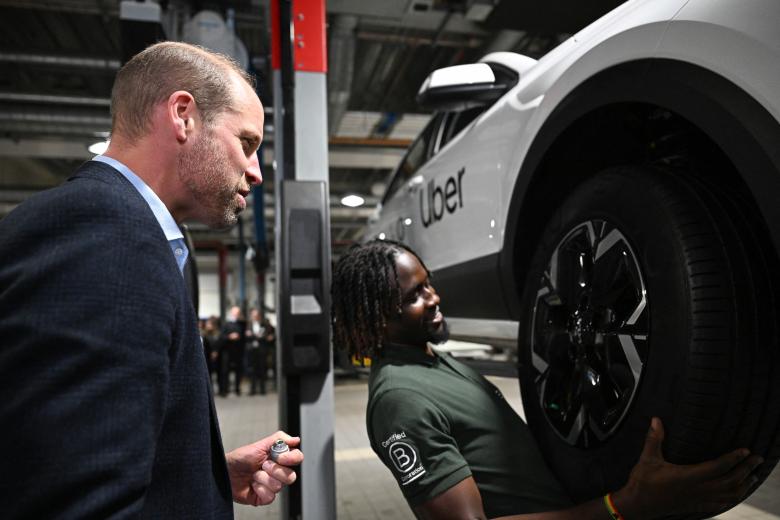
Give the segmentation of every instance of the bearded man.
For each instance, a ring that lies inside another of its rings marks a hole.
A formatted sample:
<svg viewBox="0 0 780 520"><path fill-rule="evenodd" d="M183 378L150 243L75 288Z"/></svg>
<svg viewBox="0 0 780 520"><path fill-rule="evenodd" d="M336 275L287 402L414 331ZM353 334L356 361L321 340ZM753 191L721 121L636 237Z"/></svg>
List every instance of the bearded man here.
<svg viewBox="0 0 780 520"><path fill-rule="evenodd" d="M224 454L196 317L181 273L189 253L177 223L193 218L215 228L231 226L245 207L251 185L263 181L256 154L263 135L263 108L248 76L228 58L191 45L163 41L134 56L117 74L111 95L112 133L107 152L86 163L63 185L31 197L0 222L0 376L4 399L0 411L0 509L7 518L233 518L232 501L255 505L271 503L283 485L292 483L297 475L288 466L299 464L304 456L295 448L272 462L267 453L277 438L295 447L300 441L282 432Z"/></svg>

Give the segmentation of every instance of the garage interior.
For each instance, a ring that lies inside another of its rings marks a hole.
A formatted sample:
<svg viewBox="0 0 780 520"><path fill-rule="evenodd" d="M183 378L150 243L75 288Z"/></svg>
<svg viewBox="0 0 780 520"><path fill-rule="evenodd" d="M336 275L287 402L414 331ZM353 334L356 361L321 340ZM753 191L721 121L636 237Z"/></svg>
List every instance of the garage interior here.
<svg viewBox="0 0 780 520"><path fill-rule="evenodd" d="M328 159L331 249L334 260L351 245L361 241L404 151L432 117L415 104L417 89L430 72L441 67L473 62L491 51L513 51L538 59L584 26L623 2L619 0L597 0L592 2L509 0L327 0L327 57ZM80 164L94 156L89 147L108 139L111 121L109 107L113 76L127 57L122 52L136 35L131 20L121 18L119 0L0 0L0 220L32 194L64 182ZM200 291L200 317L223 316L230 305L262 306L272 315L275 309L275 254L274 113L268 0L187 1L161 0L162 17L158 29L167 39L232 46L234 56L256 75L266 115L264 144L261 149L262 187L255 188L237 227L217 232L197 223L188 223L196 253ZM413 518L393 479L369 447L364 421L366 397L366 372L337 372L335 393L336 483L338 519ZM226 450L253 440L254 435L276 429L277 407L275 392L262 396L232 396L216 401ZM717 518L740 519L780 519L780 474L777 470L749 500ZM236 507L236 518L279 518L279 508L274 505L267 508ZM514 407L521 409L517 382L511 378L494 378ZM254 214L254 197L263 197L263 216Z"/></svg>

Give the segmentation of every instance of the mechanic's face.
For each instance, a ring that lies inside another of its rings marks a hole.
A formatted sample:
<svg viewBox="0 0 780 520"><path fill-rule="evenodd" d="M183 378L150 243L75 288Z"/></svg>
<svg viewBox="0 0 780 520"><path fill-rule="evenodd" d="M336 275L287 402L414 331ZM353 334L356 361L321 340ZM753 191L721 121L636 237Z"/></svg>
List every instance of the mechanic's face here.
<svg viewBox="0 0 780 520"><path fill-rule="evenodd" d="M385 340L389 342L426 348L428 342L436 344L446 341L448 337L448 329L442 313L439 308L440 298L430 284L427 272L415 256L404 251L397 255L395 260L401 293L401 313L392 315L388 320L385 332Z"/></svg>
<svg viewBox="0 0 780 520"><path fill-rule="evenodd" d="M262 177L256 152L261 141L264 116L262 105L253 90L243 82L236 82L235 111L227 111L218 116L210 126L204 126L190 148L179 159L179 176L191 195L195 206L193 211L195 218L213 228L226 228L236 223L238 214L247 206L245 198L250 192L250 185L262 183Z"/></svg>

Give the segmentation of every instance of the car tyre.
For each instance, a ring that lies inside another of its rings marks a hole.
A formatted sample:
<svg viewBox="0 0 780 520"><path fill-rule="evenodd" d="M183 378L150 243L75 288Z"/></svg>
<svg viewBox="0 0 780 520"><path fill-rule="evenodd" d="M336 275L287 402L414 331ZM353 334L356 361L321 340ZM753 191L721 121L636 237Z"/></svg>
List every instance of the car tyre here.
<svg viewBox="0 0 780 520"><path fill-rule="evenodd" d="M582 183L551 217L534 254L523 287L519 337L519 376L526 419L547 461L574 500L582 501L622 487L638 458L652 415L662 418L665 428L664 456L673 463L696 463L745 446L766 459L756 473L762 482L778 461L780 406L778 351L777 260L762 246L760 228L735 192L720 192L691 174L638 166L609 169Z"/></svg>

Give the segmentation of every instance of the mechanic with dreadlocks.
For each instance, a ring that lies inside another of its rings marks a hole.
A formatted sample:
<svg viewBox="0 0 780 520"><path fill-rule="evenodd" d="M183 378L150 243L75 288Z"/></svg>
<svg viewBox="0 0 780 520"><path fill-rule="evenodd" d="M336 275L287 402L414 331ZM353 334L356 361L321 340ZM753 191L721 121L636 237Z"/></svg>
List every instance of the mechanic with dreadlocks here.
<svg viewBox="0 0 780 520"><path fill-rule="evenodd" d="M335 344L357 358L371 357L372 361L366 422L372 447L396 479L411 508L420 519L477 519L516 515L511 518L587 519L654 518L667 515L722 510L737 503L755 482L751 472L763 461L743 448L701 464L681 466L665 462L661 449L664 433L661 421L653 417L640 459L623 488L574 507L546 465L524 421L510 408L497 388L473 370L429 346L447 341L448 329L439 305L440 299L430 283L430 274L421 259L408 246L388 240L354 246L335 264L332 291L332 321Z"/></svg>

